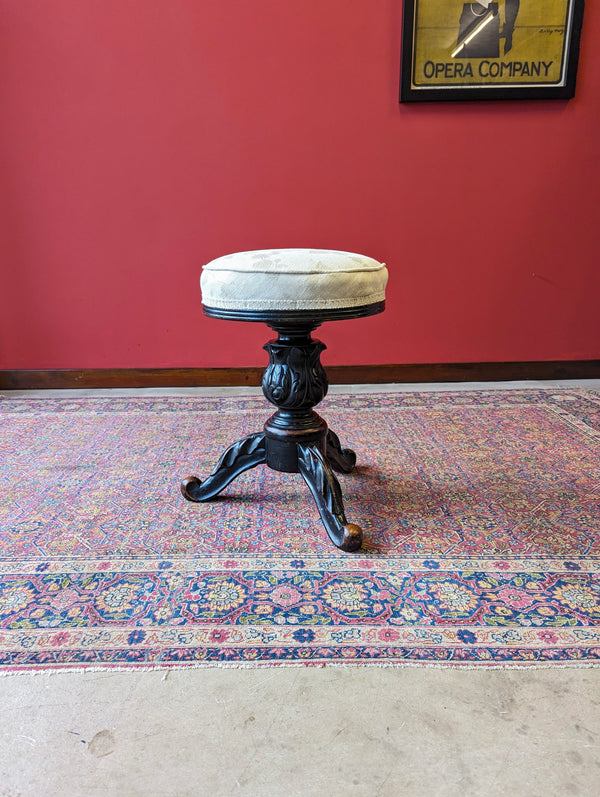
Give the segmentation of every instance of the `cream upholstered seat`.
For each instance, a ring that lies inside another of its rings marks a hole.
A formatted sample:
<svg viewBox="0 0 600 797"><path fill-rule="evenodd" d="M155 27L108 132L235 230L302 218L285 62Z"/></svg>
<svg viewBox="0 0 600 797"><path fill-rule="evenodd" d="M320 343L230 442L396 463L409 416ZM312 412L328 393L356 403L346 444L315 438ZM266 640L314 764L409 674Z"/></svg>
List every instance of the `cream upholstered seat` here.
<svg viewBox="0 0 600 797"><path fill-rule="evenodd" d="M370 257L343 251L312 249L270 249L235 253L220 257L204 266L201 277L202 302L206 307L239 311L305 311L360 307L384 301L388 273L385 265Z"/></svg>

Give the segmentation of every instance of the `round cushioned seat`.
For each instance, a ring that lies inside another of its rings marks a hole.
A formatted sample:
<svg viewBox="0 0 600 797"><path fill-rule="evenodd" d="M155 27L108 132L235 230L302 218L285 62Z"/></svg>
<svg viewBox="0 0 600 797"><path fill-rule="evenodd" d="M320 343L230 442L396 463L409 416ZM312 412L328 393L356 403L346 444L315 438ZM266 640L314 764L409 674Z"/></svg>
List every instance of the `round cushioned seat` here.
<svg viewBox="0 0 600 797"><path fill-rule="evenodd" d="M242 313L284 311L333 311L370 306L384 302L388 273L385 265L370 257L343 251L311 249L272 249L236 253L220 257L204 266L201 277L202 302L206 310L215 309Z"/></svg>

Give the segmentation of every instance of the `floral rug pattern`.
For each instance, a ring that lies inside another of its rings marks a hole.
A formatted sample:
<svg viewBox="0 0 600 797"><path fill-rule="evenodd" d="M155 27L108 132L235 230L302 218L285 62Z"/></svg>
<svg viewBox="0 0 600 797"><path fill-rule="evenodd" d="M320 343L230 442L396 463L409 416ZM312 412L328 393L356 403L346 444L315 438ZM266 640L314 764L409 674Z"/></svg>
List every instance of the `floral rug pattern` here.
<svg viewBox="0 0 600 797"><path fill-rule="evenodd" d="M330 395L318 410L359 460L355 473L340 476L348 520L362 525L366 541L358 554L341 553L330 544L310 493L299 475L278 473L261 466L242 474L213 502L192 505L181 498L178 483L190 473L207 476L224 448L241 436L259 430L272 409L263 398L0 398L0 671L65 668L365 663L463 666L600 665L600 393L582 389Z"/></svg>

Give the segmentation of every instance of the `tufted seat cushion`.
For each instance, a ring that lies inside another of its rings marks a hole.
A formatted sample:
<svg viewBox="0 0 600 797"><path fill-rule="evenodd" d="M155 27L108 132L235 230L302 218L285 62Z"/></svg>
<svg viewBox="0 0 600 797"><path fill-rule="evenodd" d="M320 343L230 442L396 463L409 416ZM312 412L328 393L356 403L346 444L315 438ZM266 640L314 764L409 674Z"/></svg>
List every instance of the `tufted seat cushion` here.
<svg viewBox="0 0 600 797"><path fill-rule="evenodd" d="M268 311L273 310L320 310L359 307L384 301L388 274L385 264L366 256L342 251L311 249L271 249L236 253L220 257L204 266L201 275L202 302L207 307L228 310Z"/></svg>

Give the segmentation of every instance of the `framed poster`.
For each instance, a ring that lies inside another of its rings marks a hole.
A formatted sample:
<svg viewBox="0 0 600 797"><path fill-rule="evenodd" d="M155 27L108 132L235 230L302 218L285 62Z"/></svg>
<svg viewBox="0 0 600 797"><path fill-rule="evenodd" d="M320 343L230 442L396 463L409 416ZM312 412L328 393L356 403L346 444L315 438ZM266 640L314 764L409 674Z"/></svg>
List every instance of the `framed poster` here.
<svg viewBox="0 0 600 797"><path fill-rule="evenodd" d="M484 0L469 3L461 0L404 0L400 101L569 98L574 95L584 4L584 0Z"/></svg>

